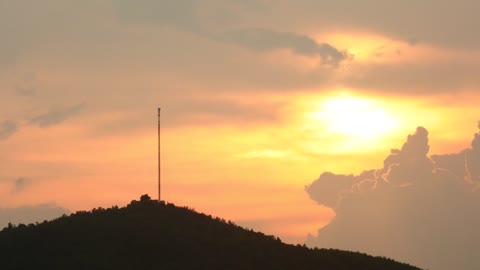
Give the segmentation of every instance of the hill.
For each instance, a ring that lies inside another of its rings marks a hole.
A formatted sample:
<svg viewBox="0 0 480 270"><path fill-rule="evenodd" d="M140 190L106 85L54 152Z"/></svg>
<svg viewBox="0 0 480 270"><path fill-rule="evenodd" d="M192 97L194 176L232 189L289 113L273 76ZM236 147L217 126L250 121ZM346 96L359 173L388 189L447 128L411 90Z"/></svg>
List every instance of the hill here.
<svg viewBox="0 0 480 270"><path fill-rule="evenodd" d="M241 269L327 269L412 270L417 268L388 259L358 253L335 250L309 249L304 246L283 244L278 238L242 228L229 221L196 212L191 209L153 201L145 194L140 201L132 201L128 206L121 208L115 206L108 209L98 208L88 212L82 211L50 221L41 223L15 226L11 224L0 232L0 255L1 269L135 269L224 269L228 270Z"/></svg>

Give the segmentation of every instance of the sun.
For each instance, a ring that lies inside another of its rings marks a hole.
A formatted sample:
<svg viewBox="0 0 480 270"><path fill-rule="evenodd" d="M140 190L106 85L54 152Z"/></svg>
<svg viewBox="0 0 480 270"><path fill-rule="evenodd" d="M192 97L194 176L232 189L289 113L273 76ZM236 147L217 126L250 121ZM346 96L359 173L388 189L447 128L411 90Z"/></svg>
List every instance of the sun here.
<svg viewBox="0 0 480 270"><path fill-rule="evenodd" d="M387 106L376 100L345 95L328 98L319 104L317 109L309 114L310 119L319 122L324 125L329 133L338 134L354 138L375 139L386 135L396 130L399 125L399 121L392 113L388 111Z"/></svg>

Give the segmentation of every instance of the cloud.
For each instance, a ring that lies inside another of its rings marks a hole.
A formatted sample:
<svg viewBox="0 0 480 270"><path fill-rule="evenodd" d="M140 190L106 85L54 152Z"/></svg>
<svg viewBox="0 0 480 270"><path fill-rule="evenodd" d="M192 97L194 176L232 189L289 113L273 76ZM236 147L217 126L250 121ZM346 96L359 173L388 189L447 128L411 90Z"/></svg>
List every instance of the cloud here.
<svg viewBox="0 0 480 270"><path fill-rule="evenodd" d="M139 23L151 23L163 25L168 25L185 29L192 29L197 28L198 19L195 13L195 9L198 3L194 0L170 1L161 1L147 0L139 1L125 0L115 1L114 4L120 18L128 22Z"/></svg>
<svg viewBox="0 0 480 270"><path fill-rule="evenodd" d="M21 96L34 96L36 93L36 89L34 88L33 88L20 87L16 88L16 93Z"/></svg>
<svg viewBox="0 0 480 270"><path fill-rule="evenodd" d="M336 216L330 224L319 230L317 237L310 236L307 244L316 246L361 251L376 255L386 256L430 269L479 269L480 263L475 252L480 248L480 235L477 230L480 226L480 194L478 188L480 184L480 133L475 134L472 147L456 154L429 156L428 131L420 126L415 133L409 136L401 149L394 149L384 162L384 168L372 171L367 171L359 176L351 176L324 174L306 189L310 197L319 203L332 207L337 201Z"/></svg>
<svg viewBox="0 0 480 270"><path fill-rule="evenodd" d="M121 18L129 22L135 22L152 23L169 26L194 33L207 38L222 42L232 43L253 50L261 52L279 49L290 49L295 53L307 56L320 56L323 63L327 64L336 65L351 56L345 51L341 51L329 44L325 43L319 43L309 36L291 32L270 30L265 28L245 28L218 33L213 25L221 24L225 17L211 16L211 10L220 9L215 14L222 12L228 13L235 5L234 1L228 2L221 2L211 1L207 3L193 0L183 1L143 1L141 5L136 1L123 0L116 4ZM259 2L255 1L251 1L241 5L249 10L253 7L261 6ZM241 9L244 13L246 9Z"/></svg>
<svg viewBox="0 0 480 270"><path fill-rule="evenodd" d="M421 60L414 65L403 63L370 63L366 64L356 63L351 65L352 72L341 78L340 82L347 87L363 89L372 89L384 93L390 92L410 95L427 93L436 94L441 92L446 93L450 93L455 89L475 89L480 83L480 79L476 76L475 72L480 66L475 57L467 60L459 58L448 61L436 60L429 62L421 62Z"/></svg>
<svg viewBox="0 0 480 270"><path fill-rule="evenodd" d="M351 190L354 184L361 182L361 180L366 179L373 176L374 170L370 170L365 172L358 176L352 175L337 175L330 172L326 172L322 174L319 178L305 188L311 199L321 204L334 209L337 208L344 194L348 194Z"/></svg>
<svg viewBox="0 0 480 270"><path fill-rule="evenodd" d="M12 193L18 193L23 191L30 182L30 180L22 177L17 179L14 182L14 186L12 190Z"/></svg>
<svg viewBox="0 0 480 270"><path fill-rule="evenodd" d="M342 0L334 1L320 1L300 0L295 3L295 9L285 4L284 14L289 14L283 19L293 23L298 19L305 28L314 25L335 25L340 28L345 27L368 29L404 40L415 40L419 42L459 48L480 48L480 38L476 35L472 35L480 25L475 11L480 9L480 2L472 0L457 0L453 6L449 0L399 1L367 0L363 1ZM430 12L434 6L435 12Z"/></svg>
<svg viewBox="0 0 480 270"><path fill-rule="evenodd" d="M170 1L140 0L142 1L124 0L114 1L113 4L119 18L124 21L134 23L155 24L173 27L188 31L200 33L209 28L224 26L226 23L237 22L247 14L263 13L270 8L264 3L254 0L237 1L235 0L192 0Z"/></svg>
<svg viewBox="0 0 480 270"><path fill-rule="evenodd" d="M298 54L308 56L320 56L323 63L336 65L342 61L347 59L350 57L348 52L339 50L327 43L319 43L307 35L296 34L298 33L276 31L268 29L258 28L253 28L251 29L243 29L230 31L223 34L219 35L219 39L227 42L234 43L253 50L260 51L268 51L278 49L289 49Z"/></svg>
<svg viewBox="0 0 480 270"><path fill-rule="evenodd" d="M0 141L3 140L5 140L12 136L17 130L18 128L16 123L12 121L5 121L2 123L0 123Z"/></svg>
<svg viewBox="0 0 480 270"><path fill-rule="evenodd" d="M6 42L0 43L0 59L13 57L19 61L36 56L76 70L83 62L88 67L109 65L115 69L120 67L132 71L138 63L141 67L183 74L191 81L205 80L211 85L224 79L227 85L249 84L259 88L291 89L308 88L316 91L332 78L342 77L344 73L331 74L321 70L298 71L290 61L265 65L265 60L254 55L249 59L227 44L235 44L257 52L268 50L287 49L301 55L322 57L324 63L334 64L349 58L349 54L342 50L354 45L347 44L345 48L337 48L334 41L314 40L313 34L343 33L359 29L393 39L399 39L411 42L413 37L420 42L445 43L480 44L480 39L474 33L478 23L472 13L480 5L469 0L461 0L454 7L459 13L452 13L449 4L443 0L422 2L412 1L388 3L378 0L370 0L360 3L345 0L335 1L321 1L299 0L293 6L282 3L276 4L258 0L240 1L226 0L141 1L123 0L111 2L84 1L75 4L52 0L40 3L26 3L19 1L2 6L0 10L0 33ZM395 65L369 63L352 70L353 75L328 86L377 90L381 92L409 93L436 93L440 90L447 92L460 89L476 89L480 82L475 72L478 68L478 61L473 59L474 64L465 63L466 59L477 54L458 50L460 60L456 63L445 61L427 65L420 63L403 63ZM20 94L31 94L32 89L22 88ZM436 13L428 12L432 6L436 7ZM73 55L75 61L65 61ZM408 12L409 21L404 19ZM53 12L59 16L49 16ZM459 16L463 12L467 16Z"/></svg>
<svg viewBox="0 0 480 270"><path fill-rule="evenodd" d="M342 0L334 1L323 1L297 0L293 6L285 3L259 0L244 1L204 0L161 1L147 0L139 1L123 0L115 1L115 5L122 17L132 21L154 23L192 29L201 29L211 25L223 25L232 21L238 24L250 24L255 21L259 24L294 25L301 29L366 29L409 42L414 45L420 42L458 48L480 48L480 38L474 34L480 25L475 11L480 9L480 2L471 0L458 0L453 6L449 0L399 1L367 0L363 1ZM430 11L435 6L435 12Z"/></svg>
<svg viewBox="0 0 480 270"><path fill-rule="evenodd" d="M26 224L37 222L41 222L45 220L50 220L61 216L61 215L70 213L70 211L62 207L52 203L42 204L31 206L25 206L14 208L0 208L0 228L7 227L8 223L17 224L21 223Z"/></svg>
<svg viewBox="0 0 480 270"><path fill-rule="evenodd" d="M466 177L465 175L466 180L467 180L473 184L476 184L476 190L480 185L480 133L477 133L472 143L472 149L466 150L465 155L466 164L465 165ZM480 130L480 121L478 127Z"/></svg>
<svg viewBox="0 0 480 270"><path fill-rule="evenodd" d="M62 123L67 119L77 114L85 107L84 103L76 105L70 107L63 108L57 109L52 109L46 113L35 117L30 120L30 124L35 124L42 128L51 126Z"/></svg>
<svg viewBox="0 0 480 270"><path fill-rule="evenodd" d="M15 92L20 96L35 96L37 92L36 86L38 83L36 75L34 72L24 72L21 76L21 77L15 88Z"/></svg>
<svg viewBox="0 0 480 270"><path fill-rule="evenodd" d="M227 98L215 97L212 95L201 96L177 94L180 92L176 90L176 94L171 94L162 99L162 126L169 127L204 126L236 126L241 125L245 127L258 126L262 126L281 121L280 111L285 104L280 101L273 101L258 99L252 99L237 101ZM91 135L96 136L110 135L118 132L127 133L126 126L130 132L147 127L151 125L151 110L144 110L135 114L123 114L107 121L109 122L98 121L92 124ZM144 108L155 108L159 106L155 98L142 103Z"/></svg>
<svg viewBox="0 0 480 270"><path fill-rule="evenodd" d="M443 46L461 48L480 48L480 38L472 34L480 25L475 13L480 7L479 2L468 0L460 0L453 6L446 0L406 1L387 2L380 0L369 0L358 2L349 0L329 1L318 1L302 0L296 1L294 7L280 3L273 5L261 0L243 1L217 1L213 0L205 1L192 0L174 1L157 1L149 0L139 1L124 0L115 2L116 8L123 19L134 22L155 23L200 31L211 25L223 25L231 22L247 24L256 21L263 23L276 22L277 25L295 25L305 29L338 28L354 28L367 29L409 42L413 45L423 42ZM431 6L435 6L435 12L431 13Z"/></svg>
<svg viewBox="0 0 480 270"><path fill-rule="evenodd" d="M221 124L241 122L246 123L268 123L277 119L278 108L283 104L280 102L269 102L265 101L259 102L258 101L247 103L236 102L231 100L219 99L214 98L210 99L194 99L184 99L180 101L177 106L168 107L165 112L170 119L166 119L167 124L205 124Z"/></svg>

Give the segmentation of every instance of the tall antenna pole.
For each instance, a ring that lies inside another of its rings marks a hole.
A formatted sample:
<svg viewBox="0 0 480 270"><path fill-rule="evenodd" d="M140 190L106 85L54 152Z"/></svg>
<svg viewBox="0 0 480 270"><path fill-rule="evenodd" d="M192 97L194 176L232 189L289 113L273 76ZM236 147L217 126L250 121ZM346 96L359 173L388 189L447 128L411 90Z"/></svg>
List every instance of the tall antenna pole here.
<svg viewBox="0 0 480 270"><path fill-rule="evenodd" d="M161 108L158 108L158 201L161 202L161 139L160 135L161 133Z"/></svg>

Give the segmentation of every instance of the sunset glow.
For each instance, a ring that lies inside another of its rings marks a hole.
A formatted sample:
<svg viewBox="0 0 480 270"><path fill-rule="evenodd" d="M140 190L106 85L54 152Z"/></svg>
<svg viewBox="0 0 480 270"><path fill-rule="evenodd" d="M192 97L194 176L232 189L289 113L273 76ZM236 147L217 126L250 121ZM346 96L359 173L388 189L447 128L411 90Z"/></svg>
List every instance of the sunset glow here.
<svg viewBox="0 0 480 270"><path fill-rule="evenodd" d="M328 132L339 134L354 138L364 138L375 139L383 136L395 131L398 127L399 121L378 102L372 100L352 97L348 96L338 96L326 100L320 104L318 111L312 113L308 116L314 121L318 121L320 125L325 124Z"/></svg>
<svg viewBox="0 0 480 270"><path fill-rule="evenodd" d="M434 6L418 1L297 1L293 4L286 1L70 1L5 1L0 6L0 33L6 42L0 42L0 229L10 222L42 221L43 215L21 216L23 208L70 212L98 207L122 206L144 194L157 198L157 108L161 107L161 149L162 199L278 236L285 242L320 247L337 247L411 262L425 269L480 270L480 262L471 251L480 249L479 235L480 221L473 213L480 213L480 132L476 122L480 119L480 36L473 33L480 28L480 1L438 2Z"/></svg>

